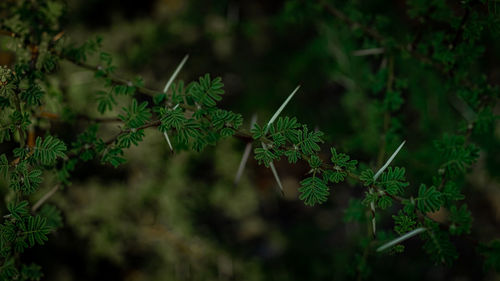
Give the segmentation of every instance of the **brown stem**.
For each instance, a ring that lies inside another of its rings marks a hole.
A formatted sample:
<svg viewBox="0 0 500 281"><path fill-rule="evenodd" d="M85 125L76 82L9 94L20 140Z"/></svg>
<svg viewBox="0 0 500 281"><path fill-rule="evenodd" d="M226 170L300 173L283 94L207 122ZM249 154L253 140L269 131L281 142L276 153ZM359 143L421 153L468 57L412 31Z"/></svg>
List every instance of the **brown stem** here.
<svg viewBox="0 0 500 281"><path fill-rule="evenodd" d="M120 118L116 117L92 117L87 115L81 114L77 114L75 118L91 122L103 123L114 122L119 122L123 121ZM59 119L60 121L60 115L59 115L55 113L44 111L43 111L34 117L39 118L58 121Z"/></svg>
<svg viewBox="0 0 500 281"><path fill-rule="evenodd" d="M114 142L122 135L129 133L133 130L142 130L147 128L159 126L162 122L159 120L154 120L146 124L137 128L129 129L120 131L120 132L108 140L104 142L107 146L108 145ZM95 148L95 144L93 144L86 148L81 148L80 151L72 153L68 153L66 157L71 158L78 156L84 149L93 149Z"/></svg>
<svg viewBox="0 0 500 281"><path fill-rule="evenodd" d="M94 66L87 63L74 60L67 57L62 57L65 59L70 62L74 64L92 71L97 71L101 70L101 66ZM136 90L138 93L153 97L157 95L163 91L158 91L150 89L143 87L135 86ZM131 81L118 77L114 75L106 74L105 77L111 79L111 80L114 84L125 85L131 85Z"/></svg>

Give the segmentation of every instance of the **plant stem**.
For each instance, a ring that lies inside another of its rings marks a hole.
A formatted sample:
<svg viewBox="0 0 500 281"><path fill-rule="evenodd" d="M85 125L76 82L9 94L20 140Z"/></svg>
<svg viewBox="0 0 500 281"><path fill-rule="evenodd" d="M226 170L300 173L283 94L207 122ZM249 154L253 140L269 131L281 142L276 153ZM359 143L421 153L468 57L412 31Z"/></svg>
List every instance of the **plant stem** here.
<svg viewBox="0 0 500 281"><path fill-rule="evenodd" d="M59 185L60 184L56 185L51 189L35 203L32 207L31 211L34 213L36 212L39 207L40 207L58 191L60 187Z"/></svg>
<svg viewBox="0 0 500 281"><path fill-rule="evenodd" d="M233 136L248 141L253 141L262 142L266 144L272 143L272 141L264 137L254 141L252 134L248 130L242 129L238 129ZM383 194L402 204L411 199L389 194L372 184L369 188L373 188L375 192ZM149 96L155 96L163 91L155 90L144 87L136 87L137 93ZM106 77L110 79L113 83L121 85L128 85L129 81L114 75L107 75ZM77 65L90 70L95 71L99 70L99 67L85 63L77 62L68 58L63 58ZM155 127L161 124L161 120L154 120L136 129L139 130L151 127ZM122 131L104 143L108 145L116 141L118 137L131 131L130 129ZM323 163L320 168L327 170L339 170L333 164ZM347 176L361 183L359 176L349 171L344 170L347 174ZM394 74L390 74L387 83L387 89L392 89L394 78ZM194 112L196 108L187 104L179 104L179 107L186 109L188 111ZM301 157L306 161L310 161L310 157L301 153ZM68 158L76 157L79 153L68 154ZM436 220L426 214L421 214L424 216L434 221ZM372 34L378 34L368 29L368 32ZM92 145L87 149L93 149L96 145ZM293 149L293 147L285 147L285 149ZM441 222L437 222L443 225L448 226ZM392 58L390 64L394 63ZM388 67L393 68L393 65ZM393 73L393 70L389 71Z"/></svg>

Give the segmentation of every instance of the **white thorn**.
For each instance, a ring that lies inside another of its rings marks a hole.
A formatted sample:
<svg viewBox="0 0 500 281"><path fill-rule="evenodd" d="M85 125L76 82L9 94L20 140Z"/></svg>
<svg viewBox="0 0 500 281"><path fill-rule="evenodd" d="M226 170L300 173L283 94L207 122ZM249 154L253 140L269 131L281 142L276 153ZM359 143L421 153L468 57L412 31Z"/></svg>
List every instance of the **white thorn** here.
<svg viewBox="0 0 500 281"><path fill-rule="evenodd" d="M172 152L173 150L173 148L168 135L166 131L165 130L164 135L166 139L170 149L171 149ZM174 106L173 110L174 110L180 105L178 104L175 106Z"/></svg>
<svg viewBox="0 0 500 281"><path fill-rule="evenodd" d="M163 91L165 94L168 90L170 86L182 68L186 62L189 57L189 55L188 54L184 56L184 57L171 76L165 86Z"/></svg>
<svg viewBox="0 0 500 281"><path fill-rule="evenodd" d="M269 128L269 127L277 118L291 99L299 89L301 85L297 86L283 103L278 110L277 110L268 123L265 132L266 134ZM280 189L282 195L284 194L283 190L283 186L281 182L278 173L272 161L269 166L270 166L271 170ZM263 142L262 144L263 148L267 148Z"/></svg>
<svg viewBox="0 0 500 281"><path fill-rule="evenodd" d="M380 176L393 160L395 157L399 152L405 143L407 141L403 141L401 144L391 156L383 166L384 167L380 168L378 172L374 175L373 179L374 181Z"/></svg>
<svg viewBox="0 0 500 281"><path fill-rule="evenodd" d="M283 186L280 179L276 169L272 161L271 163L270 161L269 166L277 183L280 189L281 194L284 195ZM264 149L268 148L267 147L265 143L264 145L263 141L261 144Z"/></svg>
<svg viewBox="0 0 500 281"><path fill-rule="evenodd" d="M283 110L287 104L299 89L300 87L300 85L294 89L294 90L283 103L280 107L275 113L270 120L267 125L267 128L265 132L266 134L269 127L276 119Z"/></svg>
<svg viewBox="0 0 500 281"><path fill-rule="evenodd" d="M282 195L284 195L283 186L280 180L279 176L275 167L273 163L274 162L270 162L270 166L271 170L273 173L275 179L280 189Z"/></svg>
<svg viewBox="0 0 500 281"><path fill-rule="evenodd" d="M234 184L235 186L239 183L250 154L251 152L252 144L250 141L246 146L243 155L242 159L241 159L237 173L235 177ZM257 115L253 114L250 124L250 128L252 128L256 122L257 120Z"/></svg>
<svg viewBox="0 0 500 281"><path fill-rule="evenodd" d="M166 139L170 149L171 149L172 152L173 150L173 148L167 133L165 132L164 131L164 135Z"/></svg>
<svg viewBox="0 0 500 281"><path fill-rule="evenodd" d="M166 94L170 86L173 82L184 65L189 57L188 53L187 55L184 56L184 57L180 63L177 67L174 72L170 77L164 88L163 92ZM170 149L173 151L173 148L169 138L167 132L164 132L165 139L166 139ZM173 109L175 110L179 105L178 103Z"/></svg>
<svg viewBox="0 0 500 281"><path fill-rule="evenodd" d="M423 227L419 227L419 228L413 230L389 242L377 248L377 252L380 252L397 244L414 236L418 234L427 230L427 229Z"/></svg>

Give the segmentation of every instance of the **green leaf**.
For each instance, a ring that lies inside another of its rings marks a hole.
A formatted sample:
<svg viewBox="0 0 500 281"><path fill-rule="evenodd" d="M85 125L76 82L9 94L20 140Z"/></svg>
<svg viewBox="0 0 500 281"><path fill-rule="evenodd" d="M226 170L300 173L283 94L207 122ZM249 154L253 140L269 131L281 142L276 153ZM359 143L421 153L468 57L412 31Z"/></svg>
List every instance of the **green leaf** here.
<svg viewBox="0 0 500 281"><path fill-rule="evenodd" d="M258 162L260 164L264 163L265 166L268 167L272 161L279 158L278 156L274 154L267 148L261 148L259 147L254 149L255 157L255 158Z"/></svg>
<svg viewBox="0 0 500 281"><path fill-rule="evenodd" d="M369 186L373 184L374 182L374 173L371 169L367 169L367 170L362 171L360 175L360 180L363 182L364 186Z"/></svg>
<svg viewBox="0 0 500 281"><path fill-rule="evenodd" d="M22 220L22 216L23 217L28 214L28 210L27 205L28 207L28 201L24 200L16 204L13 202L9 202L8 207L7 207L10 213L14 218L18 220Z"/></svg>
<svg viewBox="0 0 500 281"><path fill-rule="evenodd" d="M171 90L171 100L173 104L179 104L184 102L185 100L186 94L185 90L184 83L181 79L178 83L173 82L170 88Z"/></svg>
<svg viewBox="0 0 500 281"><path fill-rule="evenodd" d="M100 59L105 65L110 66L112 63L112 58L111 54L104 52L100 52L99 57Z"/></svg>
<svg viewBox="0 0 500 281"><path fill-rule="evenodd" d="M287 157L289 163L295 163L299 160L297 159L301 159L301 155L298 149L293 149L285 151L284 155Z"/></svg>
<svg viewBox="0 0 500 281"><path fill-rule="evenodd" d="M496 122L500 119L499 115L494 113L491 108L488 107L478 112L475 123L474 128L474 133L479 134L488 134L493 132L496 130L494 130Z"/></svg>
<svg viewBox="0 0 500 281"><path fill-rule="evenodd" d="M12 257L6 259L3 264L0 268L0 278L3 280L15 280L19 273L15 265L15 259Z"/></svg>
<svg viewBox="0 0 500 281"><path fill-rule="evenodd" d="M299 189L300 194L299 199L303 200L305 205L312 206L317 204L321 204L327 201L329 193L329 189L324 180L316 176L316 173L313 173L313 176L305 179L300 182L301 186Z"/></svg>
<svg viewBox="0 0 500 281"><path fill-rule="evenodd" d="M111 92L99 91L98 91L96 95L97 95L97 99L98 104L97 108L100 113L103 114L108 110L112 110L113 106L117 104Z"/></svg>
<svg viewBox="0 0 500 281"><path fill-rule="evenodd" d="M301 149L302 153L309 155L313 154L320 150L320 145L319 147L318 143L323 143L323 140L321 138L324 134L320 131L315 132L313 131L309 132L307 126L303 125L303 130L298 132L298 141L297 146Z"/></svg>
<svg viewBox="0 0 500 281"><path fill-rule="evenodd" d="M255 123L251 130L252 135L253 139L255 139L256 140L266 136L267 129L267 125L261 127L256 123Z"/></svg>
<svg viewBox="0 0 500 281"><path fill-rule="evenodd" d="M29 156L30 152L29 148L25 147L18 147L13 150L13 154L15 158L24 159L25 159Z"/></svg>
<svg viewBox="0 0 500 281"><path fill-rule="evenodd" d="M159 105L160 104L164 101L165 101L167 96L165 93L161 93L156 95L153 97L153 102L155 105Z"/></svg>
<svg viewBox="0 0 500 281"><path fill-rule="evenodd" d="M236 114L230 111L218 109L210 112L211 122L212 127L219 131L222 136L230 136L234 134L238 128L242 125L243 121L241 114Z"/></svg>
<svg viewBox="0 0 500 281"><path fill-rule="evenodd" d="M37 169L29 170L26 161L21 161L16 167L13 173L10 174L10 180L9 185L13 190L18 191L22 191L26 196L34 192L35 192L42 180L41 176L43 171Z"/></svg>
<svg viewBox="0 0 500 281"><path fill-rule="evenodd" d="M401 210L400 212L399 210L398 215L393 215L392 218L394 219L395 227L394 225L394 230L400 235L402 235L414 229L416 225L415 217L404 214Z"/></svg>
<svg viewBox="0 0 500 281"><path fill-rule="evenodd" d="M455 182L449 181L445 184L445 186L442 193L445 200L448 202L463 200L465 197L461 192L460 188L458 186Z"/></svg>
<svg viewBox="0 0 500 281"><path fill-rule="evenodd" d="M484 258L484 269L487 270L492 269L496 271L496 272L500 272L500 239L497 239L493 240L489 243L480 243L478 247L478 251Z"/></svg>
<svg viewBox="0 0 500 281"><path fill-rule="evenodd" d="M377 184L385 190L388 194L393 195L403 194L403 188L408 186L410 184L407 182L405 182L405 168L394 167L396 168L392 169L392 167L388 167L388 169L381 175L377 181Z"/></svg>
<svg viewBox="0 0 500 281"><path fill-rule="evenodd" d="M224 128L220 130L220 135L223 137L229 137L235 134L236 131L234 129L230 128Z"/></svg>
<svg viewBox="0 0 500 281"><path fill-rule="evenodd" d="M336 149L332 147L330 150L332 155L331 160L332 163L336 166L342 169L344 169L348 171L352 171L355 169L358 162L357 160L350 160L350 156L347 155L343 153L337 153Z"/></svg>
<svg viewBox="0 0 500 281"><path fill-rule="evenodd" d="M15 240L13 244L14 244L14 251L19 253L23 253L25 249L29 248L29 246L27 242L26 241L26 236L17 236Z"/></svg>
<svg viewBox="0 0 500 281"><path fill-rule="evenodd" d="M199 151L207 144L209 136L207 135L203 136L200 131L200 124L193 119L188 119L185 123L183 128L179 130L176 137L177 141L183 144L188 145L191 139L193 140L193 144L192 148L194 148Z"/></svg>
<svg viewBox="0 0 500 281"><path fill-rule="evenodd" d="M109 163L115 167L115 168L122 164L126 162L125 158L121 157L123 156L123 151L120 147L116 147L108 150L102 155L101 162L104 163Z"/></svg>
<svg viewBox="0 0 500 281"><path fill-rule="evenodd" d="M312 170L316 171L320 170L322 163L321 159L316 155L312 155L308 162Z"/></svg>
<svg viewBox="0 0 500 281"><path fill-rule="evenodd" d="M31 248L36 243L42 245L48 240L47 235L50 231L50 228L46 224L46 219L40 216L30 216L25 223L20 224L20 227L23 232L20 234L28 236L27 237Z"/></svg>
<svg viewBox="0 0 500 281"><path fill-rule="evenodd" d="M449 229L450 234L454 235L469 234L471 229L472 221L471 213L467 210L467 205L463 204L458 210L456 206L452 206L450 209L450 219L451 223Z"/></svg>
<svg viewBox="0 0 500 281"><path fill-rule="evenodd" d="M32 193L35 192L39 185L42 181L41 174L42 176L42 171L37 169L35 169L25 174L24 179L23 193L27 195Z"/></svg>
<svg viewBox="0 0 500 281"><path fill-rule="evenodd" d="M121 120L125 122L126 126L130 128L138 128L144 125L149 121L152 116L150 109L146 106L148 106L148 102L144 102L139 105L136 99L133 99L131 105L127 108L123 108L126 114L118 116Z"/></svg>
<svg viewBox="0 0 500 281"><path fill-rule="evenodd" d="M436 226L426 232L421 236L425 241L423 248L428 253L430 258L434 261L435 264L440 264L438 263L449 265L459 256L454 246L451 242L446 232L442 231Z"/></svg>
<svg viewBox="0 0 500 281"><path fill-rule="evenodd" d="M34 155L33 153L34 158L44 165L51 165L55 164L57 157L65 157L66 145L60 140L52 136L47 136L43 141L41 137L36 138L36 143L34 149Z"/></svg>
<svg viewBox="0 0 500 281"><path fill-rule="evenodd" d="M23 280L40 281L43 276L43 274L40 266L33 263L29 265L23 264L22 267L21 271L21 275L23 279Z"/></svg>
<svg viewBox="0 0 500 281"><path fill-rule="evenodd" d="M3 224L0 224L0 245L10 243L14 241L16 237L17 233L17 231L15 223L10 221L8 221Z"/></svg>
<svg viewBox="0 0 500 281"><path fill-rule="evenodd" d="M134 86L121 85L117 85L114 87L114 91L116 95L128 95L130 96L134 94L136 89Z"/></svg>
<svg viewBox="0 0 500 281"><path fill-rule="evenodd" d="M183 128L184 124L187 120L185 116L182 108L170 109L162 108L160 109L161 121L162 124L159 129L163 132L168 130L172 128L172 127L178 130Z"/></svg>
<svg viewBox="0 0 500 281"><path fill-rule="evenodd" d="M378 201L378 205L381 209L385 209L391 206L392 206L392 198L388 196L381 196Z"/></svg>
<svg viewBox="0 0 500 281"><path fill-rule="evenodd" d="M446 135L440 140L435 142L435 146L440 153L442 158L444 162L441 167L445 169L446 173L453 177L458 175L464 173L469 166L474 163L479 156L479 149L475 146L471 144L467 145L463 136L452 136Z"/></svg>
<svg viewBox="0 0 500 281"><path fill-rule="evenodd" d="M334 165L334 170L330 170L326 173L326 177L331 181L337 183L343 181L347 175L347 171L351 171L355 170L357 164L357 160L350 160L350 156L343 153L337 153L336 149L332 147L330 150L332 154L331 161Z"/></svg>
<svg viewBox="0 0 500 281"><path fill-rule="evenodd" d="M287 117L279 117L276 122L271 125L269 129L270 133L274 138L281 137L285 140L287 140L292 143L299 143L298 138L299 130L297 130L301 125L297 121L296 117L291 118Z"/></svg>
<svg viewBox="0 0 500 281"><path fill-rule="evenodd" d="M32 85L26 90L21 93L21 99L25 101L28 105L33 106L42 104L41 103L41 98L43 97L44 93L39 86L35 84L36 85Z"/></svg>
<svg viewBox="0 0 500 281"><path fill-rule="evenodd" d="M142 141L145 135L143 130L136 130L134 127L131 132L124 134L120 135L117 140L117 144L121 147L128 148L133 144L137 146L138 145L140 141Z"/></svg>
<svg viewBox="0 0 500 281"><path fill-rule="evenodd" d="M422 184L419 189L417 201L417 205L418 209L424 213L438 211L443 203L442 198L442 194L433 186L427 188L426 185Z"/></svg>
<svg viewBox="0 0 500 281"><path fill-rule="evenodd" d="M337 183L344 181L344 180L347 175L348 174L344 171L340 169L337 169L333 170L328 170L324 171L325 178L332 182Z"/></svg>
<svg viewBox="0 0 500 281"><path fill-rule="evenodd" d="M31 118L29 113L25 112L26 113L22 113L18 111L15 111L9 116L12 122L12 124L18 124L17 127L17 128L22 130L25 131L31 123L30 118Z"/></svg>
<svg viewBox="0 0 500 281"><path fill-rule="evenodd" d="M58 172L57 175L59 180L65 185L70 185L69 177L71 172L74 171L76 164L78 161L78 159L74 158L67 161L64 161L62 166Z"/></svg>
<svg viewBox="0 0 500 281"><path fill-rule="evenodd" d="M400 108L404 101L405 100L401 97L401 93L396 91L388 91L385 96L383 103L383 106L384 110L389 111L396 111Z"/></svg>
<svg viewBox="0 0 500 281"><path fill-rule="evenodd" d="M209 107L214 107L217 101L219 101L222 99L221 95L224 94L222 79L218 77L212 80L211 79L209 74L207 74L203 77L200 77L198 82L193 82L190 86L188 92L193 98L194 100L203 105Z"/></svg>
<svg viewBox="0 0 500 281"><path fill-rule="evenodd" d="M377 201L379 197L378 193L372 192L365 192L365 197L362 202L362 204L366 206L370 206L373 202L374 205Z"/></svg>
<svg viewBox="0 0 500 281"><path fill-rule="evenodd" d="M38 214L42 217L46 219L47 221L46 226L52 230L54 230L63 226L61 211L54 206L55 205L45 204L40 210Z"/></svg>

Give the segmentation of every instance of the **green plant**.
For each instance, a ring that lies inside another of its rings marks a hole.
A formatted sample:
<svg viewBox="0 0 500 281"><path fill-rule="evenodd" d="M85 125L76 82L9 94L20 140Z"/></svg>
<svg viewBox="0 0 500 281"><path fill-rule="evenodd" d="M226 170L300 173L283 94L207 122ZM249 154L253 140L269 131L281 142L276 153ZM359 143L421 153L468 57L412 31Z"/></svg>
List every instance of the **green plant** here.
<svg viewBox="0 0 500 281"><path fill-rule="evenodd" d="M297 87L268 122L252 126L250 131L243 129L243 116L217 106L224 94L222 78L206 74L191 83L173 82L187 59L181 62L163 91L146 88L141 78L127 80L117 75L112 56L101 50L102 38L91 39L80 45L68 43L59 23L64 11L64 5L57 1L7 1L0 4L5 11L0 33L9 37L10 45L16 56L16 64L2 67L0 75L0 143L16 144L14 148L0 155L0 174L8 183L7 210L0 228L0 280L37 280L41 278L40 267L21 263L20 255L26 249L45 242L61 224L61 214L51 205L44 204L57 189L71 184L71 174L76 166L93 159L117 167L126 162L123 151L142 142L147 128L155 128L164 135L171 149L201 151L208 146L216 145L221 139L233 136L255 144L254 154L257 161L272 170L279 187L283 189L277 170L273 163L283 158L291 164L303 161L311 168L300 184L299 197L307 206L315 206L328 200L331 188L344 181L365 187L363 199L353 202L347 210L351 220L365 222L366 216L356 215L356 208L370 210L369 229L373 245L365 247L367 251L378 249L381 253L389 248L396 252L404 250L399 243L416 235L421 237L431 260L437 263L451 264L459 256L449 236L466 235L471 232L472 218L461 189L462 180L479 157L479 147L472 141L495 139L492 132L498 118L494 111L498 96L498 88L490 84L480 72L469 73L470 66L483 51L479 40L485 31L497 36L499 31L492 28L499 21L495 14L483 15L481 11L486 3L479 1L465 1L460 6L461 15L453 14L444 2L426 3L411 0L408 12L411 17L425 21L442 21L448 24L443 30L430 34L425 33L427 25L422 23L420 33L408 38L384 32L383 19L376 19L381 30L369 27L369 18L360 17L356 7L348 3L342 11L325 1L313 2L290 1L286 11L293 14L307 13L334 16L336 22L353 29L366 51L383 48L386 66L377 71L371 85L379 115L383 130L381 147L372 154L376 164L354 160L338 148L328 146L323 132L300 123L296 117L281 116L285 106L301 93ZM402 138L398 128L401 118L407 84L404 79L397 77L399 66L409 59L437 73L454 100L462 105L464 118L456 133L451 132L434 142L434 149L438 155L439 167L431 182L419 182L412 185L405 178L412 170L390 165L404 147L402 143L386 162L386 153ZM56 96L58 107L64 107L63 94L50 78L63 60L94 72L103 87L95 93L96 113L105 114L124 104L119 115L110 117L95 117L79 113L67 108L57 115L44 109ZM54 117L71 125L78 119L89 120L89 124L74 141L39 127L39 121ZM395 235L377 234L377 215L394 205L399 206L393 216ZM485 256L485 267L499 268L498 242L480 244L478 250ZM119 132L107 139L99 135L100 123L119 122ZM45 181L56 187L32 205L29 196L37 192L40 184ZM441 210L449 210L450 214L446 220L438 220L432 214ZM322 148L331 150L328 156L322 153Z"/></svg>

